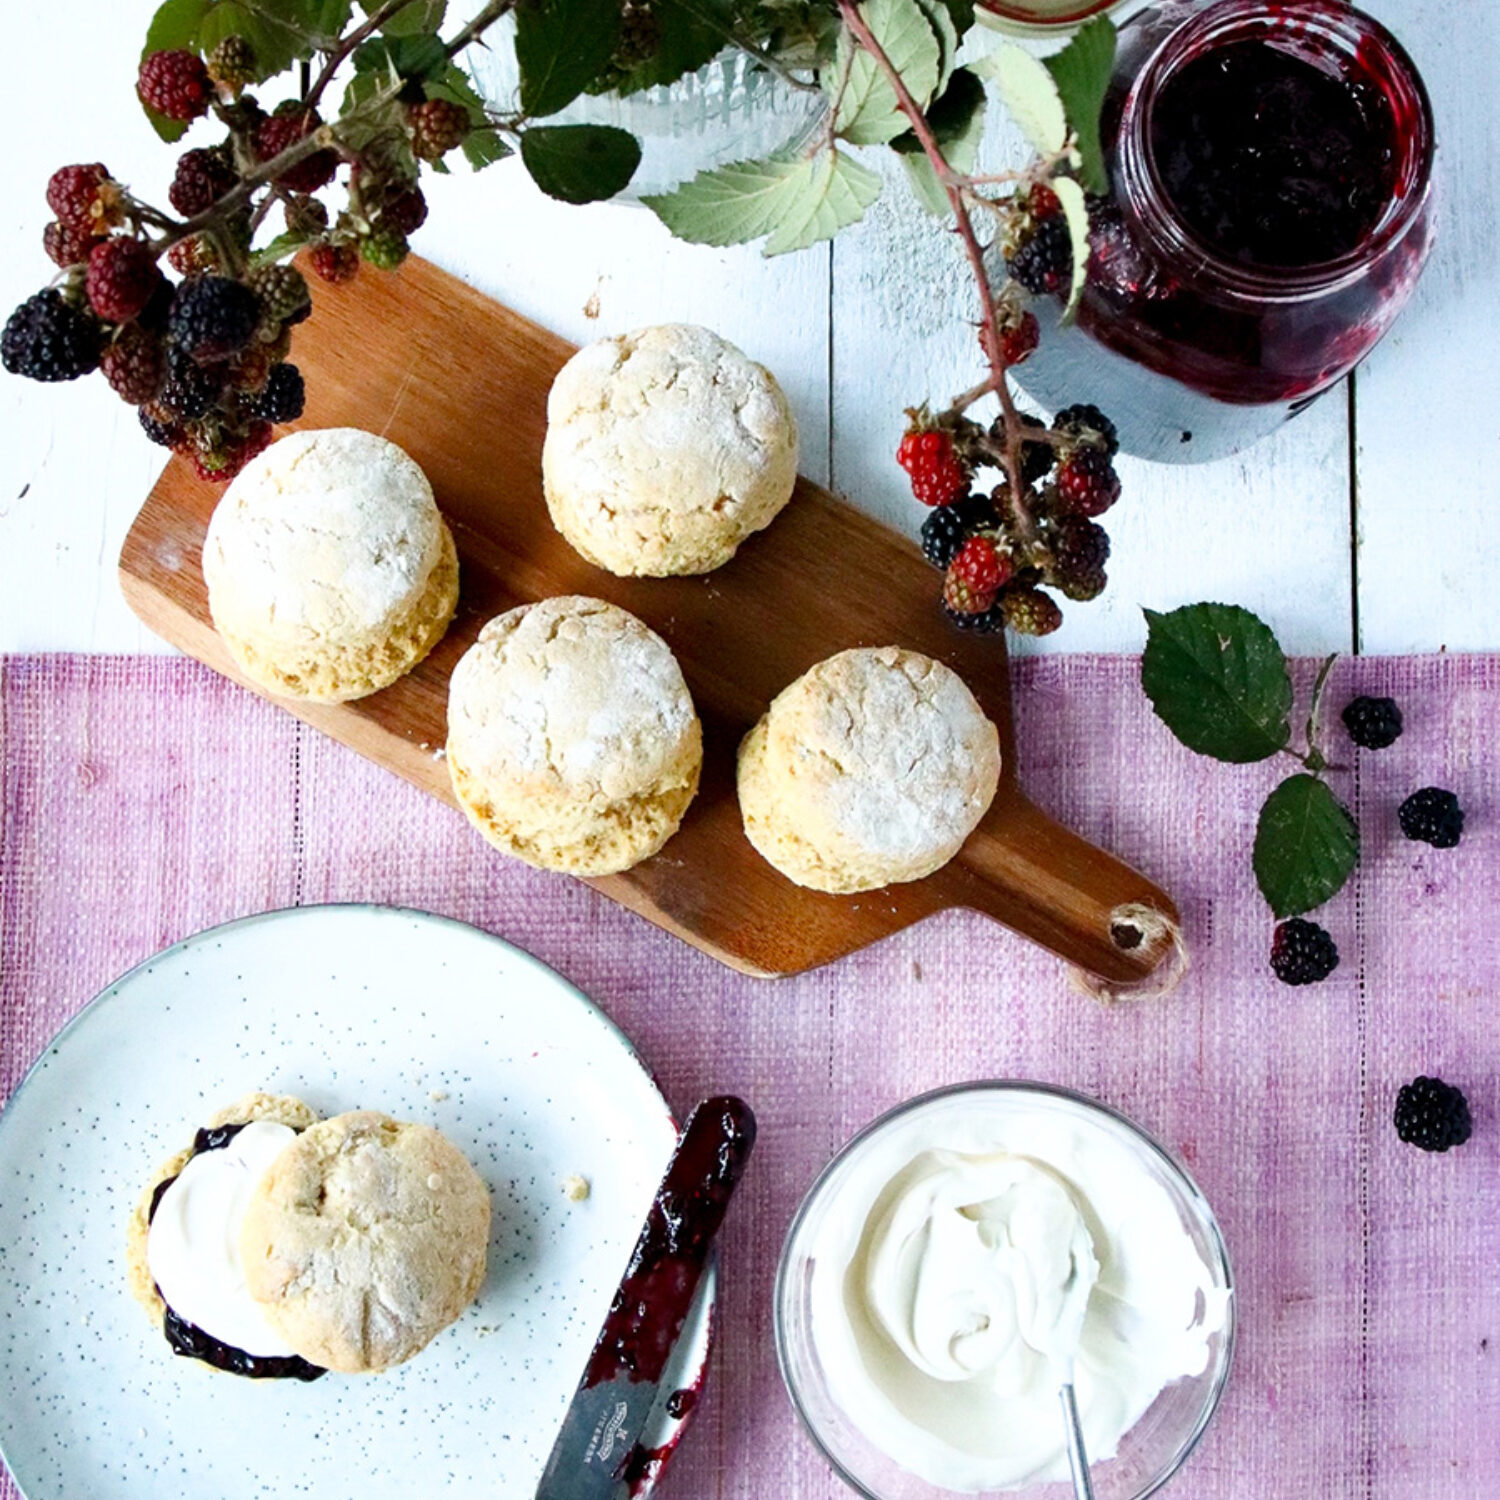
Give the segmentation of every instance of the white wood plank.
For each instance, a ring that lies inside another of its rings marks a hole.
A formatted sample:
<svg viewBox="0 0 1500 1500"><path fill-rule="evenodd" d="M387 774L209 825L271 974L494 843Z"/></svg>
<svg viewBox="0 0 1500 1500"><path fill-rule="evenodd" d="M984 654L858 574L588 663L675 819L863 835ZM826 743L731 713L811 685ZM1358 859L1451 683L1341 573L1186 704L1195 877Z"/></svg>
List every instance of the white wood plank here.
<svg viewBox="0 0 1500 1500"><path fill-rule="evenodd" d="M474 177L461 167L449 177L430 179L431 218L414 242L421 253L576 341L654 321L699 321L714 327L775 371L787 390L802 428L805 472L826 480L828 457L828 251L768 262L755 251L715 252L675 242L646 209L621 204L574 209L545 199L513 160ZM160 650L125 607L115 582L115 562L123 535L164 459L140 432L135 415L97 378L50 388L0 375L0 650ZM0 192L13 211L0 230L0 313L46 284L53 269L41 250L46 179L59 164L100 159L150 200L163 201L175 154L152 134L133 97L133 74L150 6L60 0L44 6L10 7L8 39L12 58L51 58L66 38L69 77L89 80L63 110L55 102L55 70L39 67L16 70L1 111L12 147L0 156ZM185 144L211 136L200 126Z"/></svg>
<svg viewBox="0 0 1500 1500"><path fill-rule="evenodd" d="M1121 459L1122 499L1104 520L1113 542L1109 589L1093 603L1066 605L1063 629L1043 641L1019 643L1027 651L1138 651L1146 639L1140 605L1162 609L1204 598L1243 603L1272 622L1287 649L1304 654L1348 649L1352 641L1346 404L1339 389L1271 438L1236 457L1211 464L1180 466ZM834 249L834 485L857 504L915 536L924 516L893 459L908 404L945 401L983 376L971 320L977 315L975 292L961 248L914 204L897 170L885 169L887 189L863 222L839 238ZM1001 130L988 132L983 158L995 167L1010 158L1011 142Z"/></svg>
<svg viewBox="0 0 1500 1500"><path fill-rule="evenodd" d="M1489 8L1454 7L1429 0L1382 0L1377 13L1411 51L1433 98L1438 142L1439 212L1436 248L1410 307L1357 374L1358 579L1360 624L1364 650L1379 653L1500 649L1500 532L1493 519L1500 486L1500 248L1496 216L1500 195L1500 120L1493 101L1500 60L1500 21Z"/></svg>

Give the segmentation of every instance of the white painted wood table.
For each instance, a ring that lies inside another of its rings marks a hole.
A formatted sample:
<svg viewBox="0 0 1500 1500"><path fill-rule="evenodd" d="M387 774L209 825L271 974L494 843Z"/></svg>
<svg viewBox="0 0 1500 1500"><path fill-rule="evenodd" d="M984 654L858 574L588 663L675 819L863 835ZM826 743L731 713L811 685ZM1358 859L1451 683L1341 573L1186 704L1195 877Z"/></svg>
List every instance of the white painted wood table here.
<svg viewBox="0 0 1500 1500"><path fill-rule="evenodd" d="M1124 498L1107 520L1114 542L1110 589L1097 603L1069 607L1065 627L1038 650L1138 650L1145 636L1139 605L1162 608L1205 597L1243 603L1266 615L1291 651L1500 650L1500 523L1494 516L1500 473L1500 116L1493 107L1493 79L1500 74L1500 20L1485 8L1418 0L1366 0L1413 52L1433 95L1438 124L1441 202L1437 251L1412 306L1353 380L1249 453L1213 465L1172 467L1122 460ZM719 251L677 244L645 209L620 204L575 209L543 199L512 160L475 179L463 169L430 183L431 219L415 240L418 251L567 337L580 341L643 323L680 320L710 324L776 371L792 397L804 436L803 469L875 515L914 534L921 518L892 459L907 404L964 389L977 371L967 280L956 244L920 214L896 177L865 221L830 246L767 262L754 248ZM0 376L0 651L165 649L137 624L120 597L113 569L123 534L163 460L101 379L50 388ZM150 0L9 0L6 12L10 80L0 111L7 149L0 156L0 313L45 284L51 268L41 249L46 178L62 163L101 160L148 199L163 201L173 158L148 129L133 99L134 71Z"/></svg>

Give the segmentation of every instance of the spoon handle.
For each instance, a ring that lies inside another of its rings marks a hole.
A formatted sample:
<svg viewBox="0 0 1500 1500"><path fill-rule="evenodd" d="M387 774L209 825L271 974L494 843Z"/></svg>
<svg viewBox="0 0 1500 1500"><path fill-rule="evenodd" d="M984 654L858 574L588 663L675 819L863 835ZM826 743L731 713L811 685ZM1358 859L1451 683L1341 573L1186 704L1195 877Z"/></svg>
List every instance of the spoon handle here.
<svg viewBox="0 0 1500 1500"><path fill-rule="evenodd" d="M1094 1493L1073 1384L1071 1380L1060 1387L1060 1397L1065 1419L1069 1462L1076 1500L1094 1500Z"/></svg>

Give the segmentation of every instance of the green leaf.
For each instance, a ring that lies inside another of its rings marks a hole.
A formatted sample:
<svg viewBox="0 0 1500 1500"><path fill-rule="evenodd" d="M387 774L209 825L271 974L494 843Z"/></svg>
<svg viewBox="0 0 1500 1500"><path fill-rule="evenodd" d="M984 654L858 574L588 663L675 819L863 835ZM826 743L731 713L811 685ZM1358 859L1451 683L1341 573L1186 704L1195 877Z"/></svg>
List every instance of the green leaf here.
<svg viewBox="0 0 1500 1500"><path fill-rule="evenodd" d="M494 128L471 131L461 144L461 150L475 172L512 155L512 149Z"/></svg>
<svg viewBox="0 0 1500 1500"><path fill-rule="evenodd" d="M969 65L982 77L993 83L1004 104L1034 149L1046 156L1063 151L1068 135L1068 122L1061 96L1052 74L1044 64L1015 43L1004 43L999 48Z"/></svg>
<svg viewBox="0 0 1500 1500"><path fill-rule="evenodd" d="M406 36L424 33L437 33L441 28L446 14L446 0L413 0L386 20L380 29L386 36ZM360 7L368 17L380 8L379 0L360 0Z"/></svg>
<svg viewBox="0 0 1500 1500"><path fill-rule="evenodd" d="M975 17L975 9L974 0L942 0L957 33L961 38L973 26Z"/></svg>
<svg viewBox="0 0 1500 1500"><path fill-rule="evenodd" d="M733 29L733 17L723 0L653 0L651 16L657 31L657 39L651 55L619 79L611 81L609 91L624 96L651 87L668 85L706 65L722 51Z"/></svg>
<svg viewBox="0 0 1500 1500"><path fill-rule="evenodd" d="M353 61L356 72L382 74L403 79L423 82L443 76L449 65L441 38L428 34L373 38L360 45L354 52Z"/></svg>
<svg viewBox="0 0 1500 1500"><path fill-rule="evenodd" d="M1069 231L1072 254L1072 279L1062 318L1064 322L1071 322L1086 282L1088 258L1091 252L1088 211L1083 187L1070 177L1058 176L1051 179L1051 186L1061 202Z"/></svg>
<svg viewBox="0 0 1500 1500"><path fill-rule="evenodd" d="M287 230L266 244L253 252L249 257L249 264L253 269L278 262L295 253L309 243L314 236Z"/></svg>
<svg viewBox="0 0 1500 1500"><path fill-rule="evenodd" d="M846 28L839 35L837 65L823 70L824 88L832 93L847 74L847 83L837 103L836 133L854 145L883 144L906 129L909 122L901 110L894 90L876 60L856 44ZM942 51L937 34L918 0L865 0L860 13L919 107L925 108L937 88L942 62Z"/></svg>
<svg viewBox="0 0 1500 1500"><path fill-rule="evenodd" d="M1163 614L1147 609L1148 641L1142 661L1142 684L1156 712L1176 737L1192 750L1233 764L1263 760L1283 748L1289 740L1292 690L1283 653L1273 633L1258 617L1242 607L1200 602Z"/></svg>
<svg viewBox="0 0 1500 1500"><path fill-rule="evenodd" d="M880 192L880 176L839 151L825 151L812 158L745 161L705 171L668 194L643 199L677 237L693 242L717 246L740 244L768 235L765 251L768 256L801 248L834 235L839 229L858 220Z"/></svg>
<svg viewBox="0 0 1500 1500"><path fill-rule="evenodd" d="M516 9L515 51L521 74L520 106L528 117L543 117L557 113L588 87L609 64L617 45L621 19L619 0L532 0Z"/></svg>
<svg viewBox="0 0 1500 1500"><path fill-rule="evenodd" d="M917 0L939 44L940 51L939 74L933 89L934 99L944 91L956 66L959 47L959 35L952 16L943 0Z"/></svg>
<svg viewBox="0 0 1500 1500"><path fill-rule="evenodd" d="M1258 885L1278 919L1299 915L1322 905L1343 887L1359 860L1360 846L1357 824L1326 783L1307 773L1289 776L1271 793L1260 812L1252 860Z"/></svg>
<svg viewBox="0 0 1500 1500"><path fill-rule="evenodd" d="M1079 173L1086 190L1101 194L1109 188L1099 130L1103 99L1113 70L1117 38L1115 28L1107 17L1099 15L1084 25L1062 51L1044 60L1056 86L1079 154Z"/></svg>
<svg viewBox="0 0 1500 1500"><path fill-rule="evenodd" d="M600 125L534 126L521 135L521 156L534 181L547 195L571 203L580 204L608 198L625 188L640 161L641 147L635 137L622 129Z"/></svg>

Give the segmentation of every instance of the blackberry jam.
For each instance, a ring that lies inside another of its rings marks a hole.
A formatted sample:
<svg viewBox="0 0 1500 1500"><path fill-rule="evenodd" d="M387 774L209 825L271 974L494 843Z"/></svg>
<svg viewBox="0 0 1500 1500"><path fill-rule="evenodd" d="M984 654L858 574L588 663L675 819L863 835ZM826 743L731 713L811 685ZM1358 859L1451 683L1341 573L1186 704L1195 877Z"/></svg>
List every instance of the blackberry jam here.
<svg viewBox="0 0 1500 1500"><path fill-rule="evenodd" d="M1429 99L1409 57L1382 25L1339 0L1168 0L1126 22L1101 124L1112 192L1091 204L1091 252L1087 280L1075 326L1051 329L1016 378L1045 406L1091 400L1116 420L1124 449L1149 458L1188 462L1225 456L1264 436L1343 377L1382 337L1411 293L1430 249L1433 134Z"/></svg>

